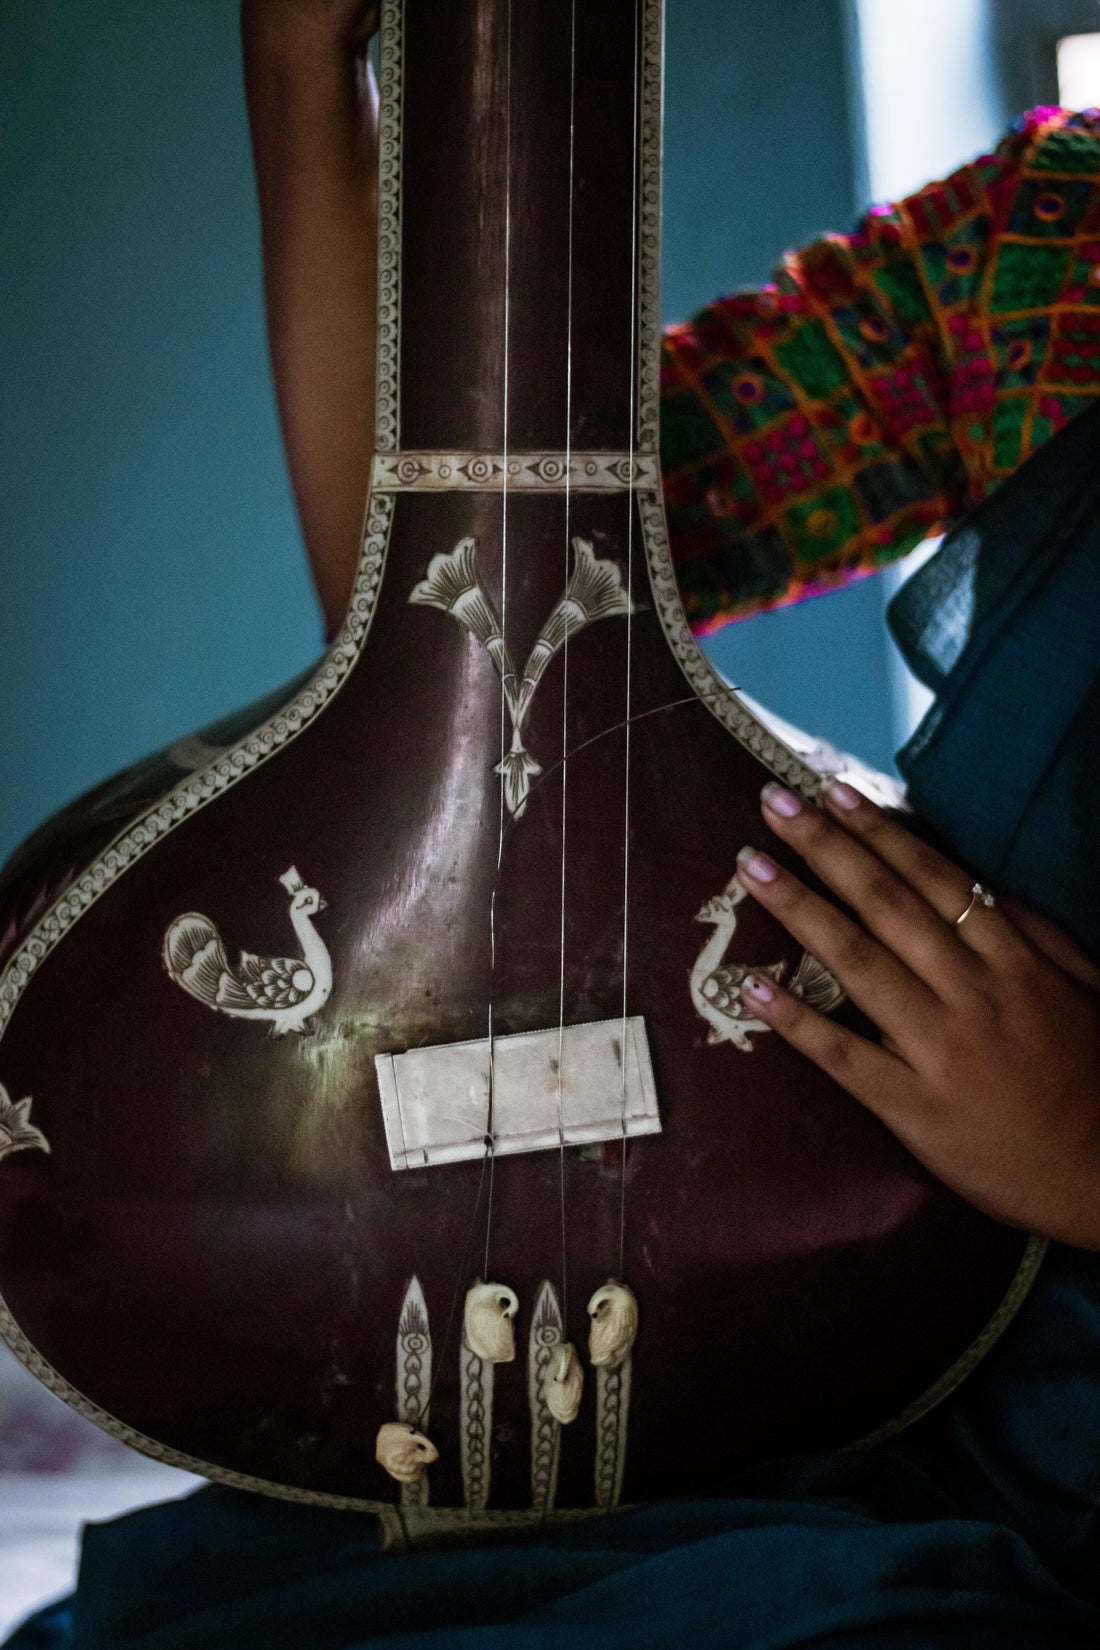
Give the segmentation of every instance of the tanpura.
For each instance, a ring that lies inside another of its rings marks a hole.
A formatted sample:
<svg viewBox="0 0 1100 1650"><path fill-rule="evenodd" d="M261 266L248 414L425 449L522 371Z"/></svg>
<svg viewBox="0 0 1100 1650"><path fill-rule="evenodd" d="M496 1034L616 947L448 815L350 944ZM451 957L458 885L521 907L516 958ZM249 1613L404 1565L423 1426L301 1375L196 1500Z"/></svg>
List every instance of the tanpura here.
<svg viewBox="0 0 1100 1650"><path fill-rule="evenodd" d="M343 629L317 668L280 695L99 787L37 833L9 865L1 885L0 1324L16 1354L74 1407L148 1454L268 1494L380 1511L408 1534L567 1519L640 1499L720 1492L753 1459L885 1433L931 1405L979 1359L1024 1294L1041 1246L984 1217L934 1180L874 1118L744 1011L736 988L747 968L771 969L839 1018L853 1014L840 984L731 883L737 844L759 834L757 795L770 774L812 798L819 776L715 678L684 626L666 541L657 454L661 0L385 0L382 24L377 439L358 576Z"/></svg>

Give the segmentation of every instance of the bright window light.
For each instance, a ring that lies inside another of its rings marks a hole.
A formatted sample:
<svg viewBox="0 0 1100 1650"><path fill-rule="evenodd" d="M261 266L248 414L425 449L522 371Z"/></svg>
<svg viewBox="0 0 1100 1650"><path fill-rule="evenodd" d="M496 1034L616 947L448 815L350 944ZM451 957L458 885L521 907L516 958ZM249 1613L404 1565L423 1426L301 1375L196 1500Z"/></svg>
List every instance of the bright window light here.
<svg viewBox="0 0 1100 1650"><path fill-rule="evenodd" d="M1060 104L1064 107L1077 110L1100 106L1100 32L1066 36L1057 43L1057 68Z"/></svg>

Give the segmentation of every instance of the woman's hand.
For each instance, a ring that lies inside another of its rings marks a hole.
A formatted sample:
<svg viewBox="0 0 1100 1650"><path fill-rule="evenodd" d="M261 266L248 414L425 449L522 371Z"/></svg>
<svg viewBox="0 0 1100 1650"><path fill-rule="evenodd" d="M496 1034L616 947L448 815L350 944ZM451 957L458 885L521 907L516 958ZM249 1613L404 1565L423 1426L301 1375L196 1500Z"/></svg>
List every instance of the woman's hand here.
<svg viewBox="0 0 1100 1650"><path fill-rule="evenodd" d="M1054 925L1014 900L970 904L973 879L847 785L833 782L818 809L776 785L765 786L762 811L769 826L856 915L847 916L755 848L741 849L737 875L742 885L839 978L852 1000L882 1031L882 1043L874 1043L810 1008L770 980L751 976L741 990L751 1012L809 1057L880 1118L933 1173L991 1216L1080 1246L1100 1248L1100 972Z"/></svg>

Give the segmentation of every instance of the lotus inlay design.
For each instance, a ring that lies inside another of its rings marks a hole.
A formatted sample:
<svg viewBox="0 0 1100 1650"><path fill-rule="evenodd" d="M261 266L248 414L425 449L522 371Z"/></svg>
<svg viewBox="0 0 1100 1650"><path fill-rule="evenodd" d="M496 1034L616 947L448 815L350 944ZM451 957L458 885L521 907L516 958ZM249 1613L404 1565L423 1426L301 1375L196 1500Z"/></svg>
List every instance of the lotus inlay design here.
<svg viewBox="0 0 1100 1650"><path fill-rule="evenodd" d="M29 1096L13 1103L4 1085L0 1082L0 1159L9 1154L22 1149L37 1149L50 1153L50 1147L44 1134L30 1123L29 1118L33 1099Z"/></svg>
<svg viewBox="0 0 1100 1650"><path fill-rule="evenodd" d="M502 777L506 805L515 819L523 816L533 780L543 769L525 749L521 735L536 691L548 664L567 639L597 619L636 612L636 607L624 587L618 564L596 558L592 544L580 538L573 538L574 567L565 589L540 632L521 675L516 670L507 647L497 609L481 581L474 538L465 538L450 552L437 554L430 562L426 578L415 586L408 600L414 604L434 606L449 614L473 634L487 651L500 678L513 729L511 748L493 770Z"/></svg>

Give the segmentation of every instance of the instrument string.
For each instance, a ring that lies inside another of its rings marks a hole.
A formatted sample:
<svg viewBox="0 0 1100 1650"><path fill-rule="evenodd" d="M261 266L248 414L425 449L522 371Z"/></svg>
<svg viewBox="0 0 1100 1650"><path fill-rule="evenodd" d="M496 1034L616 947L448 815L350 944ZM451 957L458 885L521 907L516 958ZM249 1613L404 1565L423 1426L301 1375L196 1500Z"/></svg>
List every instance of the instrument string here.
<svg viewBox="0 0 1100 1650"><path fill-rule="evenodd" d="M490 1256L495 1168L494 1112L495 1108L495 1055L493 1009L495 985L496 944L495 919L496 888L490 896L490 988L488 1013L489 1075L484 1164L487 1160L489 1167L489 1179L482 1278L486 1280L490 1278Z"/></svg>
<svg viewBox="0 0 1100 1650"><path fill-rule="evenodd" d="M477 1230L480 1207L486 1184L486 1171L492 1160L492 1153L487 1148L481 1159L481 1170L478 1180L473 1209L461 1249L455 1285L446 1322L437 1357L433 1357L433 1376L427 1395L419 1408L415 1425L420 1428L429 1412L435 1391L446 1365L446 1354L460 1301L465 1296L469 1278L468 1268Z"/></svg>
<svg viewBox="0 0 1100 1650"><path fill-rule="evenodd" d="M505 0L506 32L505 63L505 167L502 409L501 579L501 635L507 637L508 583L508 520L510 345L512 100L512 0ZM502 781L499 799L497 852L489 915L490 969L488 1013L489 1074L485 1146L489 1164L489 1182L486 1218L483 1278L489 1280L495 1173L495 1112L496 1090L494 1008L496 977L496 939L495 908L500 879L506 821L505 793ZM507 752L508 715L505 678L502 673L500 699L500 757L502 765Z"/></svg>
<svg viewBox="0 0 1100 1650"><path fill-rule="evenodd" d="M731 692L741 691L733 685L727 690L707 692L701 689L677 699L668 701L633 715L629 718L631 726L682 707L713 699L719 702ZM598 732L571 749L570 755L573 760L592 744L609 738L626 728L628 724L625 718L609 728ZM538 788L558 772L559 763L554 763L532 784L531 791L532 796Z"/></svg>
<svg viewBox="0 0 1100 1650"><path fill-rule="evenodd" d="M634 521L636 505L634 481L638 310L638 259L639 83L639 6L635 7L632 107L631 278L631 314L628 373L629 391L629 432L628 437L629 473L627 544L627 592L625 686L623 834L623 876L621 1082L618 1278L622 1282L625 1268L627 1157L628 990L629 968L630 830L633 632Z"/></svg>
<svg viewBox="0 0 1100 1650"><path fill-rule="evenodd" d="M561 1309L563 1323L568 1323L567 1207L563 1081L566 948L566 862L569 677L569 628L567 619L562 650L561 864L560 872L559 1020L558 1035L557 1083L561 1268ZM565 436L565 493L564 582L569 584L572 511L571 482L572 418L575 138L576 46L576 0L571 3L567 251L566 381Z"/></svg>

